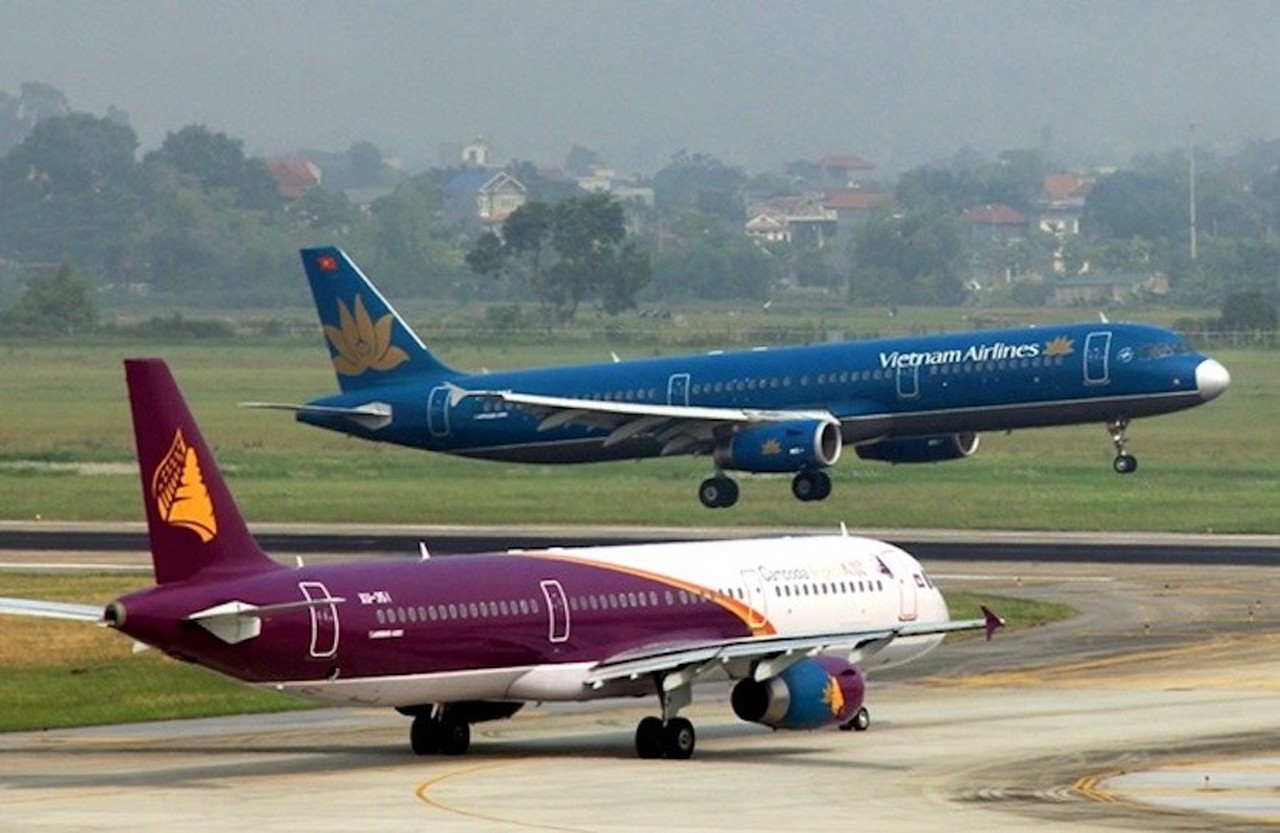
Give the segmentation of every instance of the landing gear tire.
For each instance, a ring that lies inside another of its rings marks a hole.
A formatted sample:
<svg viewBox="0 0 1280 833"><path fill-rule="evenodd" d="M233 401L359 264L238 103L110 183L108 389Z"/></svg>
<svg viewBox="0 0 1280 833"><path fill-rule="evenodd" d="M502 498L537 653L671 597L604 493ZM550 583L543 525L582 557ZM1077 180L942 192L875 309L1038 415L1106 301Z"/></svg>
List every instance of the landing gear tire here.
<svg viewBox="0 0 1280 833"><path fill-rule="evenodd" d="M1121 454L1114 458L1113 463L1113 467L1116 472L1120 474L1128 474L1137 470L1138 466L1137 458L1128 454Z"/></svg>
<svg viewBox="0 0 1280 833"><path fill-rule="evenodd" d="M440 722L440 751L445 755L455 756L465 754L469 748L470 738L470 731L469 724L465 722L452 720L447 718Z"/></svg>
<svg viewBox="0 0 1280 833"><path fill-rule="evenodd" d="M846 721L838 726L841 731L866 731L870 725L870 718L869 713L865 707L861 707L857 712Z"/></svg>
<svg viewBox="0 0 1280 833"><path fill-rule="evenodd" d="M635 738L635 744L638 757L642 759L657 759L663 757L664 751L664 728L662 722L659 718L651 716L641 720L637 727Z"/></svg>
<svg viewBox="0 0 1280 833"><path fill-rule="evenodd" d="M829 475L823 471L803 471L795 475L792 482L792 491L795 498L803 502L823 500L830 495L832 487Z"/></svg>
<svg viewBox="0 0 1280 833"><path fill-rule="evenodd" d="M412 720L410 735L410 745L414 754L422 756L440 753L441 743L438 721L428 715L419 715Z"/></svg>
<svg viewBox="0 0 1280 833"><path fill-rule="evenodd" d="M676 760L687 760L692 756L696 743L696 735L692 724L688 719L676 717L670 720L662 730L662 745L664 758Z"/></svg>
<svg viewBox="0 0 1280 833"><path fill-rule="evenodd" d="M720 476L714 476L703 481L699 489L699 499L706 508L726 508L735 504L739 496L739 491L737 483L728 477Z"/></svg>
<svg viewBox="0 0 1280 833"><path fill-rule="evenodd" d="M428 715L419 715L412 720L410 735L411 750L418 755L430 755L434 754L457 755L463 754L469 749L470 737L469 724L463 721L454 720L447 717L439 718Z"/></svg>

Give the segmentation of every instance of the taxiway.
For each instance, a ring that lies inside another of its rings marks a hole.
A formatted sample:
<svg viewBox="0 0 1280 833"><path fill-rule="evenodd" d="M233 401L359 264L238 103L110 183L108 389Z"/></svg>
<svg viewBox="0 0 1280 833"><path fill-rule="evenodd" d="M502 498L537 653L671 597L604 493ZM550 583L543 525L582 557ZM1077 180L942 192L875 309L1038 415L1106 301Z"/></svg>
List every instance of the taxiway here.
<svg viewBox="0 0 1280 833"><path fill-rule="evenodd" d="M1243 829L1280 824L1280 773L1274 762L1280 727L1280 578L1270 567L947 561L927 564L942 587L1070 603L1081 615L1049 626L945 645L924 661L873 679L868 701L874 721L870 732L775 733L734 720L721 691L701 691L686 713L699 728L698 752L687 762L637 760L631 750L635 722L653 707L646 701L526 709L510 721L477 725L470 754L460 758L414 758L407 749L407 721L392 712L341 710L0 735L0 797L5 829L51 831L149 831L265 828L282 831L431 829L435 831L846 830L908 831L953 828L1019 832L1047 822L1062 831Z"/></svg>

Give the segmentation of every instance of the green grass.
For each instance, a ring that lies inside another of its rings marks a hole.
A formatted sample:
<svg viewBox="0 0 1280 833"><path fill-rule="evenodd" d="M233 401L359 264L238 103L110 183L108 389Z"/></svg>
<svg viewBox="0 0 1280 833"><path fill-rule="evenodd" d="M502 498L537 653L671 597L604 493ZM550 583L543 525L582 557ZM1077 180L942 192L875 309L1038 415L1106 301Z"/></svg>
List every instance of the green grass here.
<svg viewBox="0 0 1280 833"><path fill-rule="evenodd" d="M0 615L0 732L292 710L313 707L309 702L247 686L195 666L184 664L153 651L134 654L129 640L114 632L80 623ZM0 595L105 604L117 596L149 583L146 575L74 575L0 573ZM1042 603L999 596L980 596L965 592L946 593L953 618L979 618L979 604L986 604L1005 618L1011 631L1067 618L1075 613L1067 605Z"/></svg>
<svg viewBox="0 0 1280 833"><path fill-rule="evenodd" d="M494 524L581 523L660 525L915 527L1278 533L1280 523L1280 432L1272 430L1280 411L1280 354L1260 351L1215 351L1233 373L1233 386L1221 399L1190 411L1136 422L1130 428L1131 450L1142 460L1139 472L1125 478L1111 472L1112 448L1103 426L1092 425L984 435L977 455L967 460L916 467L857 460L851 449L832 471L836 487L828 501L804 505L790 498L788 477L742 477L741 503L731 511L705 511L694 497L697 484L712 468L704 457L557 467L478 462L364 442L297 424L288 414L241 409L235 403L253 400L301 402L336 389L320 339L294 337L208 344L150 345L104 340L91 344L21 342L0 345L5 396L0 397L0 519L140 520L141 512L128 412L120 360L127 355L160 355L169 362L247 517L254 522L358 522ZM701 335L727 346L741 346L771 323L778 339L837 329L852 335L890 322L898 332L965 326L959 310L910 310L895 319L845 316L689 313L668 321L628 319L623 356L685 351ZM442 358L462 368L497 368L602 359L615 344L585 324L579 329L532 343L525 333L491 345L473 335L433 344ZM32 463L112 463L104 473L82 474ZM1026 323L1031 313L987 311L981 323ZM444 312L447 321L467 320L461 312Z"/></svg>

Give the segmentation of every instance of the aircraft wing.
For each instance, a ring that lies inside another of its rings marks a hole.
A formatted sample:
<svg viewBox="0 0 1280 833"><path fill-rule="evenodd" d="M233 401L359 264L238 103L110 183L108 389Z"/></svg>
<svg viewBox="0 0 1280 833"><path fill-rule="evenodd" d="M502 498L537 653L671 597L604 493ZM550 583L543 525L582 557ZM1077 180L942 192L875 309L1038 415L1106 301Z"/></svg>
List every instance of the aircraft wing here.
<svg viewBox="0 0 1280 833"><path fill-rule="evenodd" d="M793 663L818 654L844 654L850 662L863 662L900 637L934 635L960 631L985 630L989 639L996 628L1003 626L1003 620L984 606L984 618L930 623L903 623L895 627L791 636L746 637L728 640L654 645L631 650L600 661L586 675L587 684L597 688L611 682L630 681L653 675L676 675L689 682L717 670L736 671L738 676L749 674L759 681L778 675Z"/></svg>
<svg viewBox="0 0 1280 833"><path fill-rule="evenodd" d="M92 622L102 622L103 608L98 606L4 597L0 597L0 614L15 615Z"/></svg>
<svg viewBox="0 0 1280 833"><path fill-rule="evenodd" d="M465 398L488 399L519 407L540 417L539 432L572 425L611 430L603 445L609 446L637 436L652 436L663 444L663 454L681 453L713 440L718 430L746 425L797 420L835 420L830 411L818 410L812 411L747 409L609 401L531 394L508 390L470 390L455 388L450 395L454 403Z"/></svg>

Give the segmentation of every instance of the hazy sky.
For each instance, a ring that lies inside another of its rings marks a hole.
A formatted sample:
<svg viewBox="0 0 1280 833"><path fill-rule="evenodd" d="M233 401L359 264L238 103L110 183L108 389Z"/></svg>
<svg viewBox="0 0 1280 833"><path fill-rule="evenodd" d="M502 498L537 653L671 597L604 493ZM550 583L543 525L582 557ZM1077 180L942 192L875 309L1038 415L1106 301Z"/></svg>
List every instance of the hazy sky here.
<svg viewBox="0 0 1280 833"><path fill-rule="evenodd" d="M62 89L74 109L103 114L111 104L127 112L146 149L186 124L201 123L245 141L248 152L265 155L300 147L339 151L364 138L415 167L436 164L438 144L484 135L501 155L558 165L573 142L593 148L620 169L654 172L678 149L707 152L755 171L832 152L858 154L888 171L950 154L965 144L987 153L1050 141L1063 155L1124 163L1133 152L1185 145L1190 123L1205 143L1280 137L1280 1L1254 0L1224 2L1032 0L721 2L475 0L398 2L276 0L187 2L0 0L0 89L16 95L22 81L41 80Z"/></svg>

